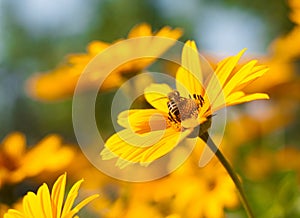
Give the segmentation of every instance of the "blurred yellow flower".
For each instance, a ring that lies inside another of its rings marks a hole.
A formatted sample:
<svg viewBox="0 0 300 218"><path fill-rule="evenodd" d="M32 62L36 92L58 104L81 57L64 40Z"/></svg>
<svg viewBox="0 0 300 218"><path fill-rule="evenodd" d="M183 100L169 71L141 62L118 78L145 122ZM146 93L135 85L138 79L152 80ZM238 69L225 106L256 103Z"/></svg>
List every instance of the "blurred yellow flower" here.
<svg viewBox="0 0 300 218"><path fill-rule="evenodd" d="M224 217L224 208L234 208L239 205L239 200L236 190L236 188L229 175L215 156L209 164L202 168L198 168L198 159L206 145L202 140L197 140L197 143L191 157L178 169L167 178L165 182L157 181L160 185L154 189L158 191L154 194L156 201L161 201L166 198L166 193L168 193L170 201L170 211L177 214L181 217L202 217L219 218ZM170 157L176 159L184 152L179 149ZM140 188L137 192L140 192L146 188ZM149 188L149 190L153 190L153 188Z"/></svg>
<svg viewBox="0 0 300 218"><path fill-rule="evenodd" d="M0 203L0 217L4 217L4 214L8 211L9 207L8 205Z"/></svg>
<svg viewBox="0 0 300 218"><path fill-rule="evenodd" d="M265 56L260 58L260 62L269 66L270 70L265 75L260 78L254 83L249 86L246 90L251 91L272 92L274 88L279 88L282 93L290 93L290 88L288 91L283 87L277 87L283 84L287 86L291 83L295 83L295 80L300 78L297 73L297 61L300 57L300 26L298 22L298 25L294 26L290 32L283 36L278 37L271 43L269 47L269 52ZM297 18L300 22L300 0L292 0L288 2L290 2L293 9L297 9ZM297 83L299 87L299 80Z"/></svg>
<svg viewBox="0 0 300 218"><path fill-rule="evenodd" d="M280 172L295 171L298 177L298 181L300 182L300 163L299 161L300 149L295 146L286 145L286 146L280 148L276 150L262 147L257 148L248 154L245 160L244 166L241 166L245 172L247 172L246 176L253 180L266 180L266 178L270 178L270 175Z"/></svg>
<svg viewBox="0 0 300 218"><path fill-rule="evenodd" d="M299 81L294 82L299 78L297 72L298 64L297 66L297 61L300 57L300 0L288 0L288 4L292 11L290 14L290 18L296 25L286 34L282 36L277 37L269 46L268 52L263 56L259 58L259 63L269 66L270 70L266 74L259 78L257 80L255 83L249 85L246 89L246 91L255 92L267 92L270 94L275 90L281 92L286 98L286 93L290 94L290 92L298 92L298 89L291 90L290 85L294 85L299 87Z"/></svg>
<svg viewBox="0 0 300 218"><path fill-rule="evenodd" d="M298 0L288 0L288 3L289 5L292 10L292 11L289 16L291 20L297 24L298 25L300 25L300 1Z"/></svg>
<svg viewBox="0 0 300 218"><path fill-rule="evenodd" d="M78 80L85 67L95 56L103 51L110 46L123 41L123 38L111 44L99 41L93 41L88 45L86 54L73 54L68 56L65 62L60 65L55 69L46 73L36 75L29 79L27 86L27 90L30 96L37 99L49 101L72 97L75 88ZM101 87L102 90L105 90L117 87L122 84L127 77L144 69L150 65L156 58L144 58L146 57L130 61L123 64L113 71L110 75L104 82ZM182 31L179 29L171 29L170 27L166 26L156 32L152 32L151 28L147 23L143 23L132 28L128 35L128 39L146 36L154 36L167 38L176 40L182 35ZM174 44L175 41L170 41L164 44L153 39L150 43L146 43L139 45L124 47L115 54L110 54L111 58L117 57L124 53L125 57L130 56L130 54L135 53L139 50L148 49L155 51L154 57L158 57ZM97 74L101 75L101 69L99 69ZM87 84L87 88L90 88L90 84Z"/></svg>
<svg viewBox="0 0 300 218"><path fill-rule="evenodd" d="M145 89L145 99L156 109L142 109L125 111L120 114L118 118L118 122L124 129L110 137L106 142L105 147L101 153L102 159L106 160L118 157L116 165L121 168L133 163L139 163L145 167L155 160L170 152L179 143L193 132L194 128L208 120L214 112L224 107L258 99L268 99L268 95L263 93L247 94L243 92L243 89L254 80L263 75L269 69L265 66L256 66L256 60L252 60L236 71L235 67L245 50L243 50L235 56L227 58L219 62L215 70L215 76L210 76L204 81L204 76L201 70L198 51L194 41L188 41L183 47L181 65L176 74L176 91L172 90L167 84L153 84ZM205 90L203 83L207 85Z"/></svg>
<svg viewBox="0 0 300 218"><path fill-rule="evenodd" d="M48 187L46 183L45 183L38 189L37 194L29 191L23 199L23 211L13 209L9 209L7 213L4 216L4 218L42 218L50 218L48 217L57 218L71 218L75 216L84 206L94 199L99 196L96 194L86 198L74 207L73 206L75 200L78 194L79 189L83 179L75 183L70 190L65 200L64 200L66 180L66 173L58 178L54 184L51 193L51 195Z"/></svg>
<svg viewBox="0 0 300 218"><path fill-rule="evenodd" d="M67 145L63 145L59 136L55 135L50 135L45 138L34 146L29 149L26 148L26 141L25 137L22 133L16 132L9 135L1 142L0 159L0 187L5 183L15 183L19 182L28 177L36 176L42 172L56 172L65 168L71 161L75 155L75 149Z"/></svg>
<svg viewBox="0 0 300 218"><path fill-rule="evenodd" d="M261 180L266 179L273 171L274 173L275 167L274 155L269 149L269 151L265 149L255 149L249 153L245 159L245 162L243 163L244 167L243 168L244 172L248 172L246 174L247 178L249 178L253 180Z"/></svg>
<svg viewBox="0 0 300 218"><path fill-rule="evenodd" d="M269 134L283 127L288 125L294 118L293 111L296 111L296 107L285 102L276 102L276 104L272 104L272 103L265 108L259 108L259 113L263 116L256 117L250 114L244 113L239 115L237 119L227 121L227 126L226 133L225 137L229 140L232 148L236 148L236 146L240 146L250 141ZM281 109L285 107L285 110ZM240 137L236 137L237 134Z"/></svg>
<svg viewBox="0 0 300 218"><path fill-rule="evenodd" d="M225 216L225 209L233 209L239 206L239 201L235 186L230 177L215 157L211 162L203 168L198 168L198 159L203 150L206 145L202 140L198 140L196 148L189 159L179 168L171 174L166 177L154 181L142 183L136 183L125 186L121 186L118 194L119 198L104 203L106 209L101 209L105 207L98 204L95 209L102 217L107 218L117 217L132 218L144 217L148 218L155 217L161 218L170 217L178 218L195 217L221 218ZM183 150L178 149L175 153L171 155L171 159L176 159L184 154Z"/></svg>
<svg viewBox="0 0 300 218"><path fill-rule="evenodd" d="M276 152L275 157L275 163L277 170L286 171L292 170L296 172L297 173L299 184L300 182L300 161L299 163L300 150L298 146L297 145L291 146L292 145L287 145Z"/></svg>

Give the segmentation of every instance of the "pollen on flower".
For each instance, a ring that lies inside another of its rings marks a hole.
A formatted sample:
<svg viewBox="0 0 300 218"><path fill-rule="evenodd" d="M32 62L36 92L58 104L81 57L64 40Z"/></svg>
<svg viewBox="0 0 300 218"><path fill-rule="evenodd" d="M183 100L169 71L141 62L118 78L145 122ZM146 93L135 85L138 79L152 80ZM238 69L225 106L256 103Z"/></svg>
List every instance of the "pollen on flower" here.
<svg viewBox="0 0 300 218"><path fill-rule="evenodd" d="M171 127L178 131L181 131L182 129L181 122L178 122L174 120L172 120L172 117L171 119L169 115L167 122L169 127Z"/></svg>

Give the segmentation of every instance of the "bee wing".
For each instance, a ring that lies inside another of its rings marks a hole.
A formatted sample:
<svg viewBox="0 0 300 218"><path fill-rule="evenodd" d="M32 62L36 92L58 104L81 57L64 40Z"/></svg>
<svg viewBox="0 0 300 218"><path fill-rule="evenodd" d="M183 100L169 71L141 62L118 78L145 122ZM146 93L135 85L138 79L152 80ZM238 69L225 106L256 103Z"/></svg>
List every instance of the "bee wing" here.
<svg viewBox="0 0 300 218"><path fill-rule="evenodd" d="M160 111L167 113L169 112L167 105L168 100L169 101L168 97L168 93L172 92L173 90L169 85L165 84L156 84L154 83L145 88L144 93L146 99L152 106Z"/></svg>
<svg viewBox="0 0 300 218"><path fill-rule="evenodd" d="M176 74L176 87L182 96L188 98L190 94L191 95L195 94L202 95L204 94L203 81L203 76L200 63L198 50L194 41L187 41L183 47L181 65L178 70Z"/></svg>

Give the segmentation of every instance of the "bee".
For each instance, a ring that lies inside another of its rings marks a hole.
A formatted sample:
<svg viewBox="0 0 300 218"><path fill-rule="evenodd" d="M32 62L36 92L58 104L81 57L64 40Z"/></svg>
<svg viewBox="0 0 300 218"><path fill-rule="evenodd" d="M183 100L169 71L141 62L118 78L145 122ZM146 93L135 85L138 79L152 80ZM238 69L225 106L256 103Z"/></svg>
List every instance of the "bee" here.
<svg viewBox="0 0 300 218"><path fill-rule="evenodd" d="M203 107L204 100L202 96L194 94L188 98L180 96L180 94L176 89L168 94L168 98L169 100L167 104L169 111L168 115L169 115L168 119L172 122L179 123L183 121L191 118L196 119L198 115L199 107Z"/></svg>

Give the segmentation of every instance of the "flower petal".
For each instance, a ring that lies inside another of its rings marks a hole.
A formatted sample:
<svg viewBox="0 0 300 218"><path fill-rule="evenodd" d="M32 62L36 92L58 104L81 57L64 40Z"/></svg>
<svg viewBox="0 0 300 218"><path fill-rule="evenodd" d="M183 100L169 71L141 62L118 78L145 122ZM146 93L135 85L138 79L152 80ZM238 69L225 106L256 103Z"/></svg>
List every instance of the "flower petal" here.
<svg viewBox="0 0 300 218"><path fill-rule="evenodd" d="M38 190L37 194L37 198L38 198L41 204L41 209L43 212L44 216L48 218L48 217L51 218L53 217L52 205L51 204L50 193L48 187L46 183L44 183Z"/></svg>
<svg viewBox="0 0 300 218"><path fill-rule="evenodd" d="M183 31L179 28L172 29L171 27L167 26L165 26L156 33L155 36L161 37L165 37L173 39L177 39L181 37L183 33Z"/></svg>
<svg viewBox="0 0 300 218"><path fill-rule="evenodd" d="M228 96L233 89L234 91L234 89L237 85L238 84L242 83L243 79L248 76L248 75L252 73L252 70L255 65L257 62L256 60L252 60L243 66L239 71L235 73L232 77L226 84L223 89L225 96Z"/></svg>
<svg viewBox="0 0 300 218"><path fill-rule="evenodd" d="M157 146L153 146L143 155L143 159L141 161L141 163L150 163L164 155L168 153L175 147L192 132L193 129L192 128L190 129L186 129L186 130L182 132L178 132L174 133L172 132L166 133L166 135L160 142L155 145Z"/></svg>
<svg viewBox="0 0 300 218"><path fill-rule="evenodd" d="M255 94L250 94L246 95L234 100L232 100L228 102L227 103L228 106L234 105L242 103L251 101L256 100L269 99L269 98L268 94L262 93L253 93Z"/></svg>
<svg viewBox="0 0 300 218"><path fill-rule="evenodd" d="M255 79L261 76L267 72L268 70L269 69L265 66L256 66L255 68L255 64L258 62L256 60L252 60L243 66L239 71L235 73L225 86L223 90L225 96L227 96L234 90L239 86L242 84L247 84L251 82Z"/></svg>
<svg viewBox="0 0 300 218"><path fill-rule="evenodd" d="M151 36L152 34L151 26L149 24L145 23L140 23L142 24L139 24L133 27L130 31L128 35L128 38L132 38L146 36Z"/></svg>
<svg viewBox="0 0 300 218"><path fill-rule="evenodd" d="M14 209L10 209L7 211L8 212L4 214L4 218L28 218L26 217L20 212Z"/></svg>
<svg viewBox="0 0 300 218"><path fill-rule="evenodd" d="M268 67L263 65L258 65L260 66L255 66L252 71L252 73L247 76L239 85L242 84L247 83L257 78L262 76L263 75L268 71L269 71L269 68Z"/></svg>
<svg viewBox="0 0 300 218"><path fill-rule="evenodd" d="M26 146L26 141L25 137L22 133L16 132L9 135L3 140L2 145L3 146L2 148L3 152L11 158L17 161L21 159L21 158L24 154Z"/></svg>
<svg viewBox="0 0 300 218"><path fill-rule="evenodd" d="M89 44L87 48L87 52L82 54L71 54L55 69L45 73L35 75L28 80L26 87L27 93L32 97L41 100L51 101L71 97L77 84L78 80L84 69L93 58L111 45L116 48L115 44L119 43L117 50L111 49L108 56L106 56L102 53L103 58L97 65L98 70L92 71L88 80L82 87L85 90L95 85L94 81L102 77L101 72L106 69L109 63L123 63L125 59L127 62L123 64L119 67L106 79L101 87L101 90L105 90L117 87L121 85L125 78L123 76L127 73L137 73L148 67L157 58L173 45L175 44L177 39L182 35L182 31L179 28L173 29L169 27L164 27L156 32L152 32L151 25L144 23L135 26L128 35L128 39L135 39L133 40L120 39L111 44L99 41L94 41ZM139 59L132 60L128 62L133 57L145 57ZM145 55L145 51L148 53L147 58Z"/></svg>
<svg viewBox="0 0 300 218"><path fill-rule="evenodd" d="M226 98L226 102L223 103L223 105L221 101L220 103L222 104L214 104L214 106L213 110L215 111L225 106L226 103L227 107L230 103L235 101L245 96L245 93L241 91L236 91L238 92L235 92L231 94L227 97Z"/></svg>
<svg viewBox="0 0 300 218"><path fill-rule="evenodd" d="M239 60L246 50L247 49L243 49L236 55L225 59L219 63L216 70L215 71L219 79L220 84L224 87L224 85L230 76L233 70L236 66Z"/></svg>
<svg viewBox="0 0 300 218"><path fill-rule="evenodd" d="M113 135L119 135L116 137L120 138L128 143L132 146L141 147L148 147L153 145L159 141L164 135L165 131L165 129L161 130L153 131L146 132L141 134L136 134L138 133L133 132L129 129L125 129L121 131L120 131ZM114 142L114 137L112 137L106 141L109 142L111 145L112 146L117 142Z"/></svg>
<svg viewBox="0 0 300 218"><path fill-rule="evenodd" d="M169 101L168 96L169 93L173 91L173 90L169 85L165 84L152 84L147 87L146 87L144 91L144 95L146 99L152 106L160 111L167 113L169 112L169 110L167 106L167 102Z"/></svg>
<svg viewBox="0 0 300 218"><path fill-rule="evenodd" d="M167 128L164 133L160 140L151 146L145 147L137 147L136 144L132 145L122 138L117 134L115 134L110 138L106 141L105 148L101 153L102 159L110 159L114 157L118 157L119 158L116 164L118 167L123 168L129 164L138 163L145 166L149 165L150 163L168 153L179 143L186 137L190 134L192 130L190 129L183 132L179 132L172 128Z"/></svg>
<svg viewBox="0 0 300 218"><path fill-rule="evenodd" d="M218 63L217 67L215 71L215 75L212 76L208 84L207 89L206 89L209 94L209 98L212 105L214 102L218 97L222 91L222 90L229 78L232 73L232 72L240 58L245 51L245 49L241 50L236 56L226 58Z"/></svg>
<svg viewBox="0 0 300 218"><path fill-rule="evenodd" d="M196 45L194 41L187 41L183 47L181 65L178 70L176 74L176 89L180 92L181 96L185 97L189 97L189 95L196 94L202 95L202 97L204 93L203 82L203 77L199 58L199 54Z"/></svg>
<svg viewBox="0 0 300 218"><path fill-rule="evenodd" d="M168 115L164 113L160 113L158 110L152 109L137 109L135 110L129 110L121 112L118 116L118 124L125 128L130 129L137 133L142 133L151 131L156 130L160 130L165 129L167 124L166 123L167 117Z"/></svg>
<svg viewBox="0 0 300 218"><path fill-rule="evenodd" d="M70 218L74 217L74 215L78 213L81 209L93 200L97 198L98 197L100 196L97 194L93 194L95 195L90 196L82 201L78 204L67 214L66 213L66 217L70 217Z"/></svg>
<svg viewBox="0 0 300 218"><path fill-rule="evenodd" d="M56 217L60 217L62 211L62 207L63 203L65 190L66 180L66 173L65 173L59 177L54 184L52 189L51 194L52 206L54 210L53 213Z"/></svg>
<svg viewBox="0 0 300 218"><path fill-rule="evenodd" d="M63 217L70 212L75 200L78 195L78 191L82 182L83 182L83 179L82 179L78 181L72 186L72 187L68 194L66 199L65 202L61 216L62 217Z"/></svg>
<svg viewBox="0 0 300 218"><path fill-rule="evenodd" d="M37 196L32 192L28 192L26 196L23 199L23 206L24 212L26 217L33 217L46 218L46 217L43 212L41 208L41 203Z"/></svg>
<svg viewBox="0 0 300 218"><path fill-rule="evenodd" d="M106 141L105 148L101 153L100 155L101 155L103 160L106 160L117 157L121 158L131 162L138 162L138 158L139 159L141 154L146 151L148 147L144 146L138 147L135 142L134 145L130 144L127 139L123 140L125 139L119 136L121 135L117 133L112 136ZM134 134L129 134L133 135L134 138Z"/></svg>

